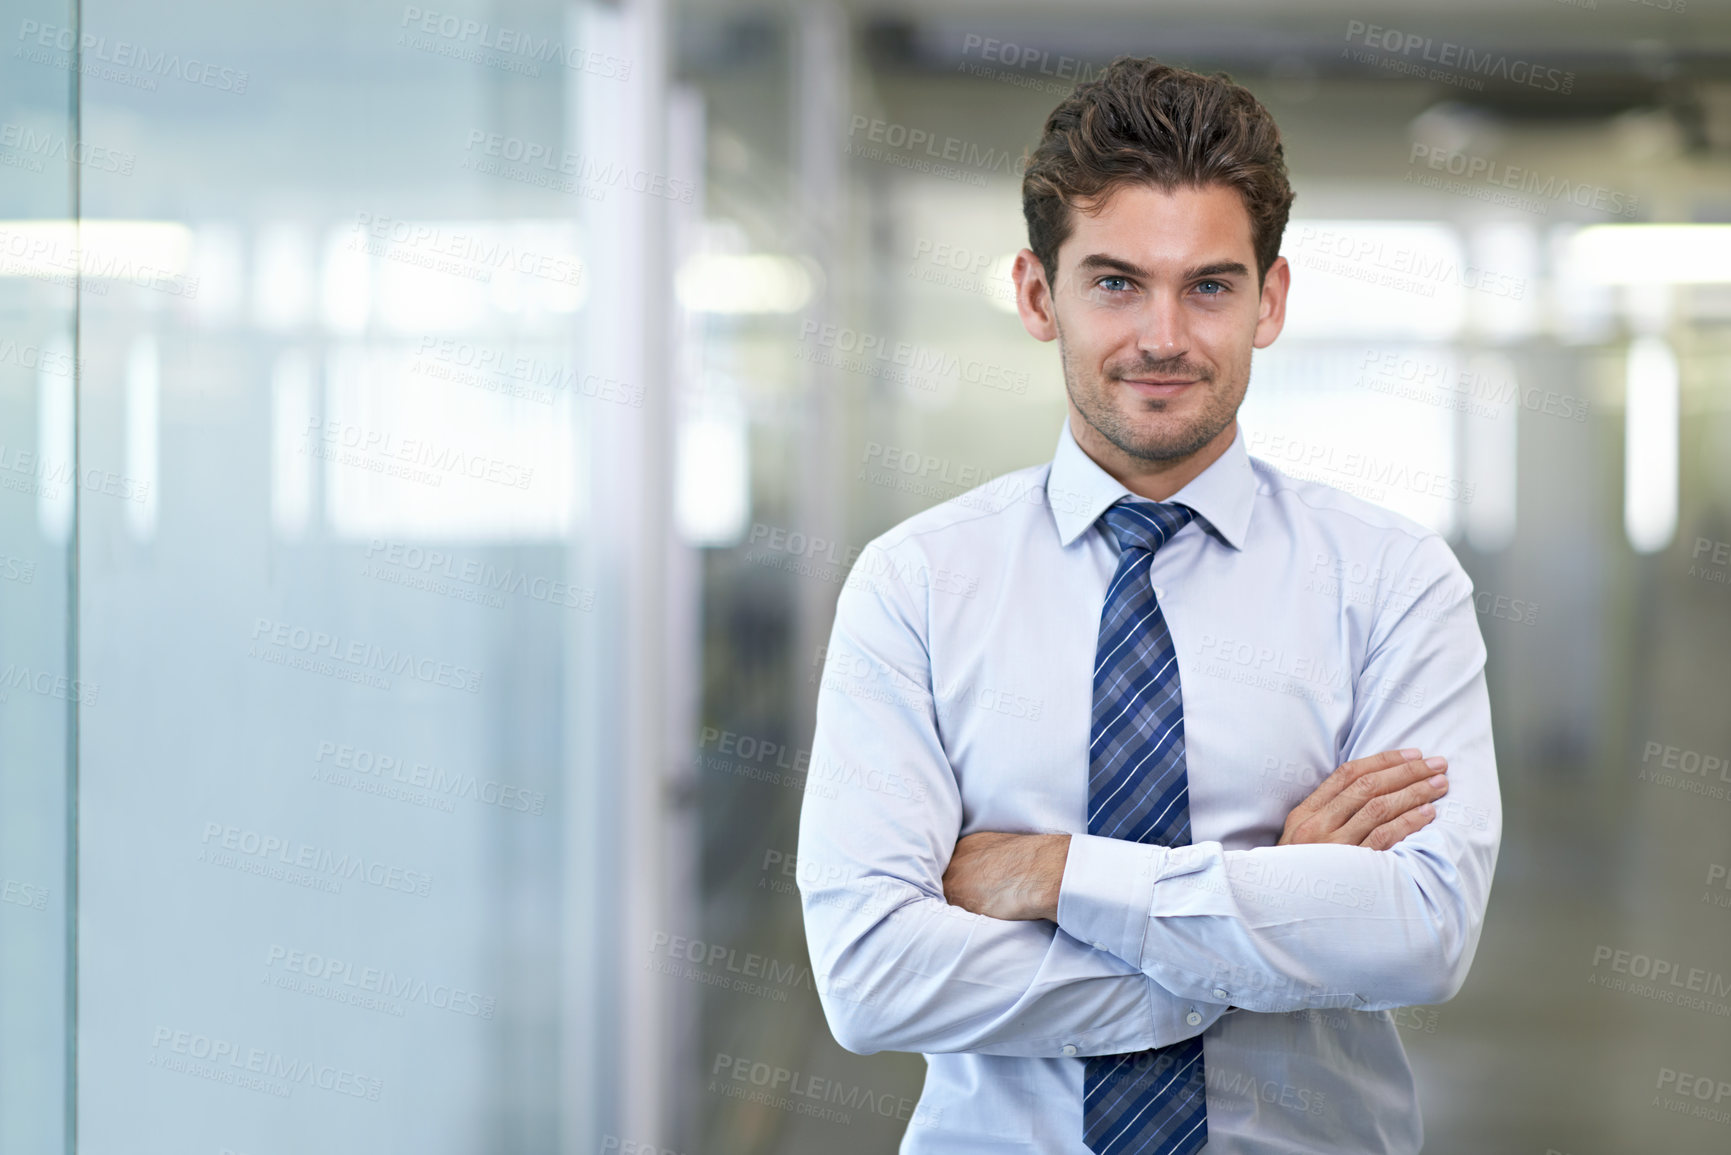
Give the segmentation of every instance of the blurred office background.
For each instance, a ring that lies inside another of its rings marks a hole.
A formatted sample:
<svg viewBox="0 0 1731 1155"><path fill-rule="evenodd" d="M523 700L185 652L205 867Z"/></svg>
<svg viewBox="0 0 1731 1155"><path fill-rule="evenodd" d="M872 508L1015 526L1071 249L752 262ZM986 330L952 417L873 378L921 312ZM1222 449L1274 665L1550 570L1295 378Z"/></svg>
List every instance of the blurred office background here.
<svg viewBox="0 0 1731 1155"><path fill-rule="evenodd" d="M917 1055L850 1055L829 1038L807 968L793 854L822 648L851 550L918 510L1051 455L1065 407L1055 350L1025 337L1008 299L1007 261L1023 243L1018 164L1054 103L1120 52L1232 73L1281 123L1298 197L1284 250L1295 266L1288 332L1257 360L1242 420L1254 453L1395 507L1445 532L1477 585L1507 817L1500 868L1477 965L1456 1001L1400 1013L1434 1152L1718 1152L1731 1134L1731 730L1731 8L1714 0L721 3L710 0L430 0L429 4L4 0L0 181L0 1148L3 1153L856 1153L893 1151L924 1073Z"/></svg>

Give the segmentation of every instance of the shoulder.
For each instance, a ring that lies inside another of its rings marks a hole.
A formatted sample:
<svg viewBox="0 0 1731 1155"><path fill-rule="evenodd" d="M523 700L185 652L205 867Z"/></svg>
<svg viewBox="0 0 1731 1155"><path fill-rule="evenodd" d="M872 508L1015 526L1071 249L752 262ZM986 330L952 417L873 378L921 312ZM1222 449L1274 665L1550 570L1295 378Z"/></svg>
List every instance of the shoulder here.
<svg viewBox="0 0 1731 1155"><path fill-rule="evenodd" d="M1261 458L1249 458L1256 481L1259 513L1273 513L1283 533L1290 534L1294 544L1314 551L1316 565L1334 568L1364 568L1387 577L1405 570L1408 577L1428 583L1466 575L1442 534L1414 519L1337 486L1292 475Z"/></svg>
<svg viewBox="0 0 1731 1155"><path fill-rule="evenodd" d="M1056 537L1046 500L1045 485L1049 462L1007 473L901 521L864 544L844 584L842 603L867 591L909 606L934 594L948 594L971 600L993 575L1001 573L1032 534L1043 531Z"/></svg>

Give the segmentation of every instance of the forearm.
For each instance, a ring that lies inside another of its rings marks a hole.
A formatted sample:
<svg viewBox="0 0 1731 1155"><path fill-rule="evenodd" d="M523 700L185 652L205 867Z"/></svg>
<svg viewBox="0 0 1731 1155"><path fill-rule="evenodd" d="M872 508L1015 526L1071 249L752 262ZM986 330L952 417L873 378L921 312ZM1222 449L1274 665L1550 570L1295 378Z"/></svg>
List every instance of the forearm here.
<svg viewBox="0 0 1731 1155"><path fill-rule="evenodd" d="M972 914L903 881L879 875L842 884L801 885L813 974L831 1031L845 1048L861 1053L894 1050L1048 1057L1131 1052L1166 1045L1202 1032L1225 1009L1222 1005L1176 996L1155 979L1119 957L1079 942L1047 921L1008 921Z"/></svg>
<svg viewBox="0 0 1731 1155"><path fill-rule="evenodd" d="M1195 1035L1218 1017L1219 1009L1178 999L1131 963L1079 942L1046 921L1009 921L970 913L946 901L943 876L955 853L965 813L956 776L938 733L918 606L905 588L892 583L845 587L828 647L800 825L798 871L813 978L832 1032L843 1047L860 1053L895 1050L1049 1057L1140 1051Z"/></svg>
<svg viewBox="0 0 1731 1155"><path fill-rule="evenodd" d="M1476 949L1495 848L1481 840L1446 856L1437 851L1446 838L1421 834L1389 852L1335 845L1297 845L1225 852L1214 842L1170 849L1089 837L1073 841L1059 912L1059 925L1072 934L1098 942L1181 996L1219 1000L1250 1010L1272 1012L1331 1006L1376 1009L1444 1001L1458 989Z"/></svg>
<svg viewBox="0 0 1731 1155"><path fill-rule="evenodd" d="M1440 537L1423 538L1401 568L1398 585L1422 595L1378 614L1355 680L1353 713L1337 752L1348 761L1407 747L1448 757L1448 788L1432 822L1388 848L1308 843L1228 851L1211 841L1171 849L1078 835L1071 841L1057 924L1085 941L1099 942L1182 996L1215 998L1246 1009L1271 1012L1335 1006L1375 1009L1444 1001L1458 990L1476 950L1500 842L1501 813L1484 668L1485 652L1471 598L1471 584Z"/></svg>

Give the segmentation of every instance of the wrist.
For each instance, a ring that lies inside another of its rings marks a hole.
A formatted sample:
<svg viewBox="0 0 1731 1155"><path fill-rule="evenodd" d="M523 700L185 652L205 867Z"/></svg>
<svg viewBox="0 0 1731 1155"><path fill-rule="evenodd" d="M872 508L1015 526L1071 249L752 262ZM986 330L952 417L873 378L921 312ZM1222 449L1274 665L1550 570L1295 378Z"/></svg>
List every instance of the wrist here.
<svg viewBox="0 0 1731 1155"><path fill-rule="evenodd" d="M1063 877L1071 838L1069 834L1043 835L1035 851L1032 875L1033 887L1030 917L1056 922Z"/></svg>

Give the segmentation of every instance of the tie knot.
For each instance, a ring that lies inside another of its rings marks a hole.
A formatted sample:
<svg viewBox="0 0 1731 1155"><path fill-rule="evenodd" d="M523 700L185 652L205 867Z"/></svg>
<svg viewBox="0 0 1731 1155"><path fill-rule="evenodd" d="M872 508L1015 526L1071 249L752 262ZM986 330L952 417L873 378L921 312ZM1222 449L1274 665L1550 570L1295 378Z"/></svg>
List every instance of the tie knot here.
<svg viewBox="0 0 1731 1155"><path fill-rule="evenodd" d="M1154 553L1196 515L1194 510L1182 504L1161 504L1144 501L1123 501L1108 508L1100 518L1115 536L1122 550L1137 548Z"/></svg>

